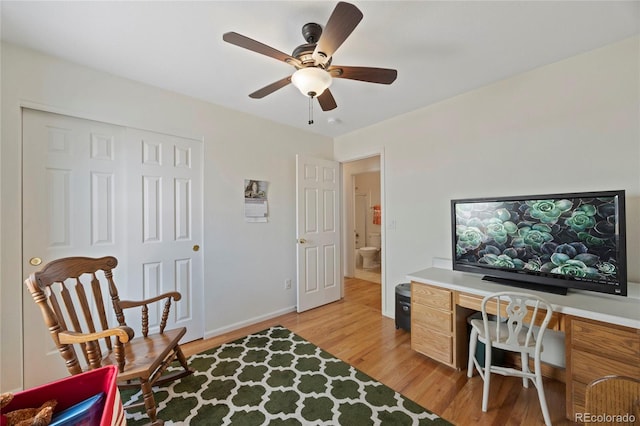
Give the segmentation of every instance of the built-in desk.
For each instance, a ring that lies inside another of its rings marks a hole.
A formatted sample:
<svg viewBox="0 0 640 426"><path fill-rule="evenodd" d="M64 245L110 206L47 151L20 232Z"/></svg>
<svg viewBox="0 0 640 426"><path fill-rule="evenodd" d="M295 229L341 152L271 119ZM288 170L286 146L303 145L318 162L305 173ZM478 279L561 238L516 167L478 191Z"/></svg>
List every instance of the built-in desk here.
<svg viewBox="0 0 640 426"><path fill-rule="evenodd" d="M575 413L584 413L584 396L586 385L595 378L615 374L640 378L640 284L629 283L628 296L624 297L584 291L570 290L566 296L520 289L483 280L478 275L437 268L429 268L408 275L407 279L412 282L411 305L411 344L413 349L456 369L466 369L468 354L467 317L475 311L479 311L482 298L491 293L501 291L524 291L538 295L548 301L554 308L554 316L549 328L565 333L565 355L566 365L565 376L568 419L575 420Z"/></svg>

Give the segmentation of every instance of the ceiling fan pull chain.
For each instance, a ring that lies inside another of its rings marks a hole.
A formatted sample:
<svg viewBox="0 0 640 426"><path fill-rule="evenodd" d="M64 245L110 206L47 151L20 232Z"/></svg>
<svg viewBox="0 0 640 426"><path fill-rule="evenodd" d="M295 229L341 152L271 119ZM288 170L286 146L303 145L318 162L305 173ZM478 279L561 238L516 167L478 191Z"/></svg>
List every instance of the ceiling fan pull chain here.
<svg viewBox="0 0 640 426"><path fill-rule="evenodd" d="M309 116L308 125L312 125L314 123L313 118L313 100L314 98L310 96L309 98L308 96L309 102Z"/></svg>

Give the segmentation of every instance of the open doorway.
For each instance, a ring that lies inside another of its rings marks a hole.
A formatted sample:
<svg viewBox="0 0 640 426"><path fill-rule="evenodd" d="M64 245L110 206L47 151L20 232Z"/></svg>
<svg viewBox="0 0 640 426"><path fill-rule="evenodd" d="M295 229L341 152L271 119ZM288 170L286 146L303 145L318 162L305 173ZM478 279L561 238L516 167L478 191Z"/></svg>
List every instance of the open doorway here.
<svg viewBox="0 0 640 426"><path fill-rule="evenodd" d="M353 175L354 197L354 206L355 268L354 277L381 284L381 208L380 171L372 171Z"/></svg>
<svg viewBox="0 0 640 426"><path fill-rule="evenodd" d="M361 159L342 163L344 220L343 233L344 276L349 277L355 277L383 285L384 277L384 262L382 214L383 202L383 192L381 174L381 157L377 155Z"/></svg>

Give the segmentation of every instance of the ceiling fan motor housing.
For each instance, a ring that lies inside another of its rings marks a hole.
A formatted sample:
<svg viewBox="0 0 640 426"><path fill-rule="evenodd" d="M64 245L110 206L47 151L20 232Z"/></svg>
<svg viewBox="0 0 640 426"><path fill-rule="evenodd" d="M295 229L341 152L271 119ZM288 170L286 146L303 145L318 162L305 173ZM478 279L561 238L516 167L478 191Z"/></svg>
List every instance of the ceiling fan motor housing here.
<svg viewBox="0 0 640 426"><path fill-rule="evenodd" d="M309 44L313 44L317 43L321 36L323 31L321 25L314 23L308 23L302 26L302 33L303 37Z"/></svg>
<svg viewBox="0 0 640 426"><path fill-rule="evenodd" d="M313 56L314 50L315 52L317 42L322 34L322 27L316 23L307 23L302 28L302 34L307 43L296 47L292 53L292 57L297 59L305 66L303 67L316 66L325 69L330 65L331 58L321 63L317 63ZM325 59L327 57L321 53Z"/></svg>

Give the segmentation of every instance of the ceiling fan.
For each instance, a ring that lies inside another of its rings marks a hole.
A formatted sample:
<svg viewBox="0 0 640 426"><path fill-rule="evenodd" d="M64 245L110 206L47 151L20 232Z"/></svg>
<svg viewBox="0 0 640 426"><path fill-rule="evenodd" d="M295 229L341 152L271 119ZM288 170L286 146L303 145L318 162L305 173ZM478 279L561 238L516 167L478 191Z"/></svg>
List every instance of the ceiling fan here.
<svg viewBox="0 0 640 426"><path fill-rule="evenodd" d="M302 94L312 99L316 97L323 111L328 111L336 108L337 104L329 89L333 78L342 78L382 84L392 84L398 75L395 69L331 65L333 55L363 18L362 12L354 5L344 2L339 2L336 6L323 29L318 23L307 23L302 28L302 34L307 43L297 46L290 55L235 32L228 32L223 35L223 40L234 45L268 56L293 66L296 70L293 74L266 86L250 94L251 98L260 99L291 83L299 89ZM311 117L309 124L313 123Z"/></svg>

